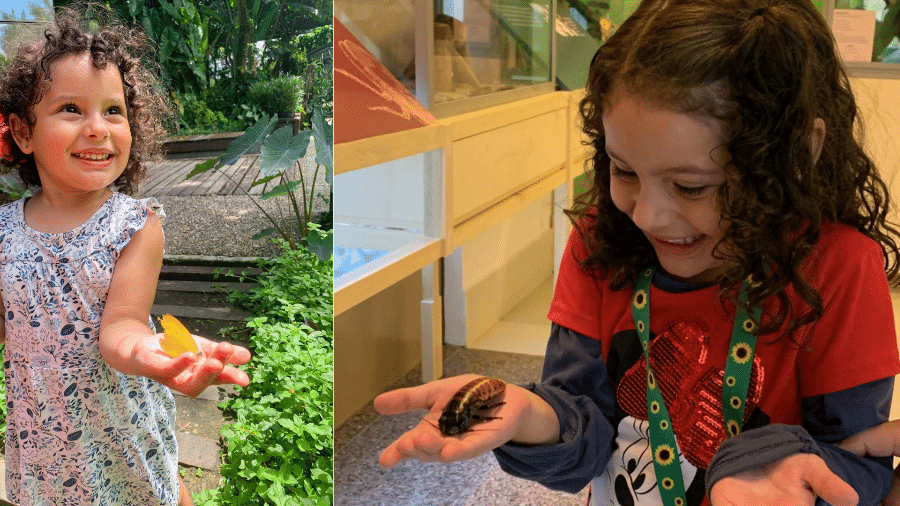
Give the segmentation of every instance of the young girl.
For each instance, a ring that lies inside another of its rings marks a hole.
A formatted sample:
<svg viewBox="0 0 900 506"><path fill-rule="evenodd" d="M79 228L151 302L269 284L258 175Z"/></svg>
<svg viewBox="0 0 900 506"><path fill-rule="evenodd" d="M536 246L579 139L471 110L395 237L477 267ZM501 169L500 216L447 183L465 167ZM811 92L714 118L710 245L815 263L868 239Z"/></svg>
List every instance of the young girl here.
<svg viewBox="0 0 900 506"><path fill-rule="evenodd" d="M194 396L213 383L248 384L247 374L225 364L244 364L250 359L248 350L196 337L205 353L201 359L188 352L172 360L161 349L149 316L163 253L163 234L153 199L136 200L110 189L131 192L144 172L145 161L159 152L165 102L152 75L139 62L148 41L139 32L110 27L91 34L82 28L77 14L64 10L40 40L19 47L0 74L0 112L9 124L1 143L6 165L17 169L25 184L40 187L36 195L0 207L0 293L5 308L5 369L7 393L6 476L9 499L16 504L84 504L159 505L191 504L191 498L178 478L174 402L169 387Z"/></svg>
<svg viewBox="0 0 900 506"><path fill-rule="evenodd" d="M383 414L430 408L424 421L384 449L380 461L389 468L402 459L453 461L493 450L504 471L571 493L591 484L591 505L810 505L823 500L835 505L876 505L891 483L890 461L858 457L835 446L844 439L887 420L894 375L900 372L888 280L898 272L898 232L887 223L888 191L855 137L857 108L827 24L809 0L646 0L595 55L581 108L585 131L595 147L593 187L572 210L574 230L563 258L549 317L553 323L541 383L507 387L502 405L481 415L496 417L457 437L443 437L434 426L446 401L471 377L451 378L378 396L374 406Z"/></svg>

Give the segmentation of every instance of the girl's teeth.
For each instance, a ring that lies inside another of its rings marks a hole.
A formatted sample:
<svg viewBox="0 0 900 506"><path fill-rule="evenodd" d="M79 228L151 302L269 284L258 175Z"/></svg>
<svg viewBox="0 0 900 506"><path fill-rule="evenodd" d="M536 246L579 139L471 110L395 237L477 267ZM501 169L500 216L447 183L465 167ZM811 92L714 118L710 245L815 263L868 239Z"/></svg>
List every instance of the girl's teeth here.
<svg viewBox="0 0 900 506"><path fill-rule="evenodd" d="M76 154L75 157L91 160L104 160L112 156L108 154Z"/></svg>
<svg viewBox="0 0 900 506"><path fill-rule="evenodd" d="M696 241L699 237L700 236L692 236L694 237L690 237L681 239L666 239L665 241L673 244L684 245L692 243Z"/></svg>

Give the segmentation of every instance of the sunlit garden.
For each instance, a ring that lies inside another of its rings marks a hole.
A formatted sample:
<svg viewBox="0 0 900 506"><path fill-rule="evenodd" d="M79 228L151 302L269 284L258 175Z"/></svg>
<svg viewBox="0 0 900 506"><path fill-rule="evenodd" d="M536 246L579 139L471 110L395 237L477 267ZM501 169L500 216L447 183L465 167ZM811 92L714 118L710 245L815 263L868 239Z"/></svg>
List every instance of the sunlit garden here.
<svg viewBox="0 0 900 506"><path fill-rule="evenodd" d="M169 127L171 140L228 132L234 135L226 148L193 165L185 178L196 180L231 167L249 153L259 154L259 172L251 186L264 185L267 191L257 194L246 191L240 197L252 207L262 225L254 236L229 236L239 251L242 243L265 238L278 253L257 259L252 291L221 290L224 297L251 316L220 330L219 338L246 343L254 358L242 368L250 375L250 384L218 404L227 422L220 432L221 462L215 483L200 489L188 486L197 505L331 505L333 494L333 354L331 201L333 89L332 84L332 8L330 0L106 0L92 3L86 15L141 26L156 48L158 70L176 114ZM40 21L50 19L52 10L75 3L66 0L30 2L26 10L10 12L0 6L0 68L23 33L40 28ZM0 190L8 201L21 197L24 191L11 172L0 174ZM276 200L283 202L284 214L272 216L265 203ZM0 416L5 427L6 402L0 398ZM241 277L240 268L230 274Z"/></svg>

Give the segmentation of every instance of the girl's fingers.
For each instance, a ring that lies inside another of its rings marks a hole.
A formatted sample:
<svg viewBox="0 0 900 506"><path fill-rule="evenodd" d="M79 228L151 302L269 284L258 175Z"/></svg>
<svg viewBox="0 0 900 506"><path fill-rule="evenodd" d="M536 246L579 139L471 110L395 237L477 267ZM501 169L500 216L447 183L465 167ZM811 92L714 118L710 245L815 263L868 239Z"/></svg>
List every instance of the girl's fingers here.
<svg viewBox="0 0 900 506"><path fill-rule="evenodd" d="M373 402L376 411L384 415L400 414L421 409L429 409L433 403L429 392L431 383L414 387L395 390L384 393L376 397Z"/></svg>
<svg viewBox="0 0 900 506"><path fill-rule="evenodd" d="M236 384L245 388L249 383L249 377L247 373L239 369L230 366L226 366L215 380L214 384Z"/></svg>
<svg viewBox="0 0 900 506"><path fill-rule="evenodd" d="M883 423L859 433L845 440L839 444L840 447L857 455L862 456L884 457L889 456L900 456L900 420L895 420Z"/></svg>
<svg viewBox="0 0 900 506"><path fill-rule="evenodd" d="M442 461L441 452L446 443L439 435L437 431L429 431L421 424L414 429L408 432L392 443L382 452L379 458L379 463L383 466L389 468L406 459L412 459L431 462L436 461Z"/></svg>
<svg viewBox="0 0 900 506"><path fill-rule="evenodd" d="M389 391L377 396L373 402L377 412L384 415L399 414L422 409L431 409L436 405L441 408L452 396L457 390L470 380L479 376L474 374L452 377L430 382L422 385Z"/></svg>
<svg viewBox="0 0 900 506"><path fill-rule="evenodd" d="M819 498L834 506L857 506L859 500L858 495L852 487L830 470L824 460L818 458L814 459L808 459L808 464L806 468L804 477L806 481Z"/></svg>

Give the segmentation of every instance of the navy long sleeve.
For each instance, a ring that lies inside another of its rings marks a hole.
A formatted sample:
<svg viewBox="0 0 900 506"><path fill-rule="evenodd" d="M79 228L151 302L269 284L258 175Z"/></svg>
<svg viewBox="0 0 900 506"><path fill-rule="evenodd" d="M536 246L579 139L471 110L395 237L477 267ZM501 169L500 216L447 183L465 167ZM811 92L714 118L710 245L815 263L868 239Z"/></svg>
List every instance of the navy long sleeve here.
<svg viewBox="0 0 900 506"><path fill-rule="evenodd" d="M512 475L538 482L552 489L576 493L603 472L612 454L615 437L615 393L598 341L553 323L541 383L524 385L547 401L555 410L560 422L560 439L556 444L539 446L506 444L494 451L501 468ZM875 505L887 492L891 482L890 459L860 458L834 446L843 439L887 420L893 388L893 377L841 391L803 400L804 420L803 427L774 425L747 431L725 442L708 470L710 484L722 477L765 465L796 452L814 453L822 457L830 469L856 489L860 497L860 506ZM764 444L753 436L769 437Z"/></svg>

